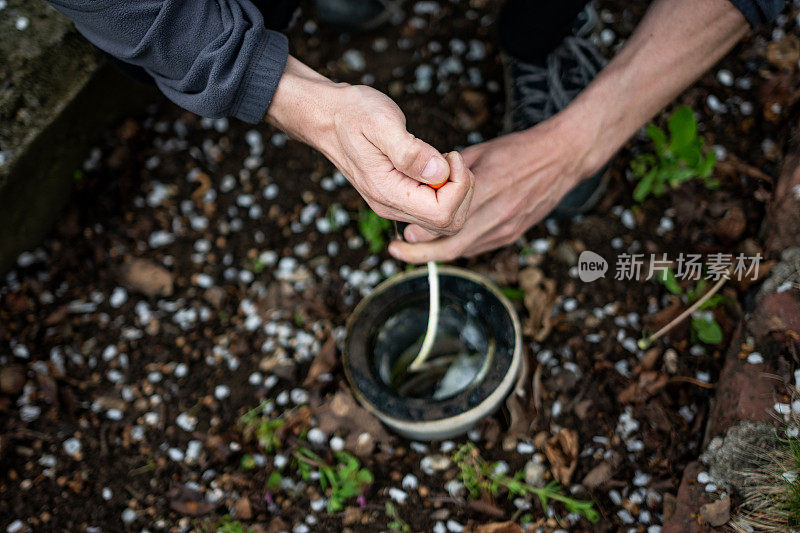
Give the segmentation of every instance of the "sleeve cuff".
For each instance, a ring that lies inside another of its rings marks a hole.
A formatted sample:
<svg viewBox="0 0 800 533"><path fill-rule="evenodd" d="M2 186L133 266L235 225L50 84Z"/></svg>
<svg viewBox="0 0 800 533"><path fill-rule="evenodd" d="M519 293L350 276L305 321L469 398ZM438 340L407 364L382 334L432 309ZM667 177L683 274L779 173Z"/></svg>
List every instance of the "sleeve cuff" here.
<svg viewBox="0 0 800 533"><path fill-rule="evenodd" d="M780 13L786 4L785 0L730 0L733 5L743 14L752 28L755 28L763 24L774 21Z"/></svg>
<svg viewBox="0 0 800 533"><path fill-rule="evenodd" d="M287 37L281 33L265 29L262 43L251 64L248 73L239 90L239 95L232 109L232 116L248 123L257 123L262 121L270 104L284 70L289 52Z"/></svg>

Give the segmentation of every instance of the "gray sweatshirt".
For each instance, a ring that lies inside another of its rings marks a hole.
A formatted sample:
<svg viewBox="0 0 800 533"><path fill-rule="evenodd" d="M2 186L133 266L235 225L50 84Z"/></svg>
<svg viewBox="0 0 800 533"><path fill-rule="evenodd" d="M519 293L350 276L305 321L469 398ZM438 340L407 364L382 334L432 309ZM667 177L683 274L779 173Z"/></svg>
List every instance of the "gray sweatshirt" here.
<svg viewBox="0 0 800 533"><path fill-rule="evenodd" d="M153 79L162 92L177 105L202 116L214 118L234 117L253 124L260 121L265 115L284 69L288 53L288 43L285 35L267 28L261 12L251 0L46 0L57 9L71 18L80 32L94 45L123 62L143 68ZM754 26L773 20L783 8L786 0L730 0ZM260 0L265 4L283 0Z"/></svg>

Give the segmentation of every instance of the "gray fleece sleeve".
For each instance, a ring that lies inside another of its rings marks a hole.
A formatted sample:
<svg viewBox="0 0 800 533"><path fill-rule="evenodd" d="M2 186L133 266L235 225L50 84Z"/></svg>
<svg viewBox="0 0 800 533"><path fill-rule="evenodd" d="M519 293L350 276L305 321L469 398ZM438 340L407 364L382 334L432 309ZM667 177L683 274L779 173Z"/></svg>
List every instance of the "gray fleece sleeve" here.
<svg viewBox="0 0 800 533"><path fill-rule="evenodd" d="M740 10L752 27L756 27L762 24L773 22L784 8L786 3L786 0L730 0L732 4Z"/></svg>
<svg viewBox="0 0 800 533"><path fill-rule="evenodd" d="M74 21L78 30L94 45L122 61L142 67L152 76L160 90L177 105L205 117L218 118L231 116L253 124L263 119L284 69L288 53L288 42L283 34L265 28L261 12L248 0L46 0Z"/></svg>

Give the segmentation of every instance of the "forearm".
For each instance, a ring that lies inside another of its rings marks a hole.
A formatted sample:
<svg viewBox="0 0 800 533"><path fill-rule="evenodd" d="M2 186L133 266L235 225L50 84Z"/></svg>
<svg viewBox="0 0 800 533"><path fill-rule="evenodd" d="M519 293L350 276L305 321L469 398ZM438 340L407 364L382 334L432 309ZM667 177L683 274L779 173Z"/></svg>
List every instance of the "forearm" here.
<svg viewBox="0 0 800 533"><path fill-rule="evenodd" d="M284 72L264 120L295 138L318 149L323 149L323 138L330 136L333 129L333 118L335 114L335 102L341 92L350 85L342 83L336 83L315 71L294 57L289 55Z"/></svg>
<svg viewBox="0 0 800 533"><path fill-rule="evenodd" d="M656 0L624 47L597 77L562 114L561 119L575 125L580 131L582 166L585 170L584 178L595 172L643 125L694 81L724 56L749 29L745 18L728 0Z"/></svg>

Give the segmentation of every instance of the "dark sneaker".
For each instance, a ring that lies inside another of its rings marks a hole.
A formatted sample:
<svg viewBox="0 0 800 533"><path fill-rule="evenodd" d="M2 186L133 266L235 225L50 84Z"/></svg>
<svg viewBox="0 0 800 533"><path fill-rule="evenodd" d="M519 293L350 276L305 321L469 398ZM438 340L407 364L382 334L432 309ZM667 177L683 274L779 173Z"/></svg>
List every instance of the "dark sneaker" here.
<svg viewBox="0 0 800 533"><path fill-rule="evenodd" d="M313 0L313 5L320 23L335 27L347 31L367 31L375 29L401 14L401 6L404 0Z"/></svg>
<svg viewBox="0 0 800 533"><path fill-rule="evenodd" d="M506 81L506 110L503 127L509 132L527 129L551 117L563 109L587 86L603 67L607 63L589 39L597 21L596 13L590 3L576 18L573 35L568 36L548 57L545 65L535 65L512 58L506 58L504 62ZM602 196L608 181L607 167L596 175L584 181L567 194L549 216L556 218L563 218L586 212L596 205Z"/></svg>

